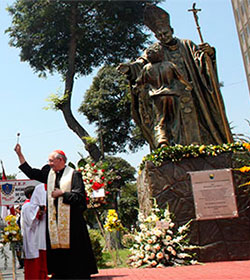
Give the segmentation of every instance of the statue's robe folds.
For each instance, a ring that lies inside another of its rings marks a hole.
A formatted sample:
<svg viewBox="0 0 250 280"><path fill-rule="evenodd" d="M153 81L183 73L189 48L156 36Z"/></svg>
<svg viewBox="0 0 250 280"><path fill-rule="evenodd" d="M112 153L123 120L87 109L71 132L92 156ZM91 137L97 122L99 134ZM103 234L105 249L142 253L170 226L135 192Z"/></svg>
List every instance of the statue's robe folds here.
<svg viewBox="0 0 250 280"><path fill-rule="evenodd" d="M134 62L130 63L130 72L127 78L130 80L132 92L132 115L135 121L142 131L146 140L149 142L151 149L157 148L163 144L167 144L171 145L178 144L186 145L195 144L221 144L229 142L226 136L226 129L230 131L227 120L223 123L222 113L225 117L225 110L223 100L220 91L217 89L217 96L212 82L211 73L208 69L206 54L199 49L191 40L182 40L175 38L176 44L169 47L158 42L154 44L159 53L161 60L154 64L150 60L146 52ZM187 83L191 85L192 89L188 89L181 83L176 80L172 83L166 82L164 63L159 63L168 61L174 64L178 72ZM216 83L218 84L215 55L211 59L212 69ZM219 103L220 102L223 113L220 112ZM165 86L168 90L163 90ZM173 93L170 92L173 87Z"/></svg>

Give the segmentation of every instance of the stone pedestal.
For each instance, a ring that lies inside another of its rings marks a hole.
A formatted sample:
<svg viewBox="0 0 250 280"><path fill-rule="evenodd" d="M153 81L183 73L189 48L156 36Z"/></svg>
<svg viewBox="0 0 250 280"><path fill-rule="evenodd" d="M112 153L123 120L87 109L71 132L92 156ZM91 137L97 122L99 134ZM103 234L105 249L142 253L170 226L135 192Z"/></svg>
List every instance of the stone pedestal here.
<svg viewBox="0 0 250 280"><path fill-rule="evenodd" d="M171 212L175 215L175 223L179 226L193 219L190 230L190 243L201 246L197 251L198 260L202 262L239 260L250 259L250 195L244 191L246 189L236 187L245 182L242 179L241 173L237 171L233 171L233 178L235 189L237 205L239 217L230 219L220 219L200 221L195 221L195 212L191 181L187 172L217 169L232 168L233 164L232 153L226 153L215 157L202 157L186 159L174 163L170 161L164 162L161 166L157 167L151 162L147 162L144 169L138 179L137 185L138 187L138 196L140 208L144 213L148 212L152 204L151 197L156 198L159 207L165 208L168 203Z"/></svg>

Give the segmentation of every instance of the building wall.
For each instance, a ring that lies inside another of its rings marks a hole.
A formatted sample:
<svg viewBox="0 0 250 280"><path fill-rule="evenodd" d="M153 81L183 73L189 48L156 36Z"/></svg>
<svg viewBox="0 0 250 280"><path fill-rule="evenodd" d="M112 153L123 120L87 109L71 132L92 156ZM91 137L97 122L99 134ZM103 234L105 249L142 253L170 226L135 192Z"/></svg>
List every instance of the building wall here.
<svg viewBox="0 0 250 280"><path fill-rule="evenodd" d="M250 90L250 0L231 0L237 29L239 39L245 68L248 84L249 92Z"/></svg>

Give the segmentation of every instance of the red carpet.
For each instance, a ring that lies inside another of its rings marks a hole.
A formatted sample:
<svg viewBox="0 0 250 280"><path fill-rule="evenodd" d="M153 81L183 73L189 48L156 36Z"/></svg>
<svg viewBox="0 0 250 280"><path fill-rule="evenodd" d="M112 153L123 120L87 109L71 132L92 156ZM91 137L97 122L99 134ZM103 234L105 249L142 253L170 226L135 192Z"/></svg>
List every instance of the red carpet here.
<svg viewBox="0 0 250 280"><path fill-rule="evenodd" d="M92 276L93 280L190 280L232 280L230 279L239 280L250 280L250 260L245 261L237 261L223 262L207 263L200 265L185 266L179 267L158 268L132 269L128 268L110 269L100 270L98 274Z"/></svg>

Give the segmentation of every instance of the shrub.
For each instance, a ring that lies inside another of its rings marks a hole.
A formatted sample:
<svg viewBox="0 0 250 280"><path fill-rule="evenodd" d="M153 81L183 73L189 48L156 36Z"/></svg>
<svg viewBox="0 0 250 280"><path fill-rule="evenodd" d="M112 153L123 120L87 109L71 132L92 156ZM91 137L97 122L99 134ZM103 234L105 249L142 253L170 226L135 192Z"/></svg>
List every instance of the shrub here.
<svg viewBox="0 0 250 280"><path fill-rule="evenodd" d="M99 231L94 229L89 229L89 233L91 241L93 251L96 259L97 265L99 265L103 263L103 246L101 242L101 241L103 238Z"/></svg>

